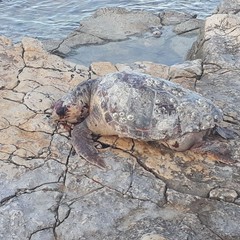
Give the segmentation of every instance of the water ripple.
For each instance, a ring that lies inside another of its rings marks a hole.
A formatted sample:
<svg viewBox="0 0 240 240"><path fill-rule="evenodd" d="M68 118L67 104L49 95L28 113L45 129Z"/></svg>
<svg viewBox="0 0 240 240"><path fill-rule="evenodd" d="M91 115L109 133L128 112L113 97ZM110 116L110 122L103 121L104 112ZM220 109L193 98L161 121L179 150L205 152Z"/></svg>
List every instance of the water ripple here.
<svg viewBox="0 0 240 240"><path fill-rule="evenodd" d="M41 39L51 39L64 38L77 27L78 27L80 20L89 15L97 9L101 7L114 7L112 6L125 7L131 9L143 9L151 11L161 11L164 9L172 9L182 11L186 11L197 14L203 18L210 14L217 6L220 0L175 0L171 1L167 0L160 0L156 1L148 0L135 0L131 1L125 0L105 0L101 1L97 0L84 0L80 1L72 0L57 0L59 1L51 0L44 0L40 1L34 0L2 0L0 3L0 23L1 21L0 35L5 35L11 38L18 42L22 37L27 35Z"/></svg>

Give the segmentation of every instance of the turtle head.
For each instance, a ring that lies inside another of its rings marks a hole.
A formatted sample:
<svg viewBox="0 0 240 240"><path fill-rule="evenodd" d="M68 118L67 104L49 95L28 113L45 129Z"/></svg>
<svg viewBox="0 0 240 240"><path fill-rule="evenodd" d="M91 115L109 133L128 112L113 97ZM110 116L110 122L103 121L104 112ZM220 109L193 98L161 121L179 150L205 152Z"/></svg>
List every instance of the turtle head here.
<svg viewBox="0 0 240 240"><path fill-rule="evenodd" d="M53 120L61 123L65 123L76 124L82 122L89 114L89 108L90 104L91 92L92 85L94 82L92 79L91 81L87 81L83 82L78 85L64 96L53 104L52 109L53 107L53 111L52 116Z"/></svg>
<svg viewBox="0 0 240 240"><path fill-rule="evenodd" d="M74 124L82 122L88 115L89 113L89 106L88 104L83 102L84 101L79 101L78 102L76 98L72 98L64 97L54 103L52 107L53 109L52 117L54 121L62 123L67 123Z"/></svg>

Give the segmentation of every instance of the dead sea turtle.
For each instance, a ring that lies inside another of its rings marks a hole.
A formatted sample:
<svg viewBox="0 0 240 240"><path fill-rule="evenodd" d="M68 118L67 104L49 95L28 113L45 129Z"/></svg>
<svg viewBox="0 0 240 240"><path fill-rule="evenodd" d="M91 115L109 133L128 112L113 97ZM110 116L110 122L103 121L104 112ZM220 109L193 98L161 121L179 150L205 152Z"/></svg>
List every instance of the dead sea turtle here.
<svg viewBox="0 0 240 240"><path fill-rule="evenodd" d="M105 167L105 163L100 157L92 139L92 133L103 136L113 135L146 141L150 141L159 142L172 149L179 151L185 151L198 144L202 141L204 136L212 133L213 129L218 131L223 137L228 138L228 133L222 128L216 126L223 118L222 111L215 106L211 101L196 93L169 81L158 78L154 78L149 75L131 72L118 72L93 80L85 81L59 100L54 104L53 117L54 119L63 123L68 123L75 124L72 131L72 143L77 153L91 163L101 167Z"/></svg>

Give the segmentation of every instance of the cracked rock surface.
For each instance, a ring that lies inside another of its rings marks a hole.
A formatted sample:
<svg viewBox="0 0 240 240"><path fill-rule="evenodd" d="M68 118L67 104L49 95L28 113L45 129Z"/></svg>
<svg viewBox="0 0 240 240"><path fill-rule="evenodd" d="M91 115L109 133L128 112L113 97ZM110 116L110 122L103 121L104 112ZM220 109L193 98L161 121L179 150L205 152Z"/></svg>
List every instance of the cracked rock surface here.
<svg viewBox="0 0 240 240"><path fill-rule="evenodd" d="M169 66L147 62L137 62L130 64L117 64L97 62L88 67L75 64L63 60L59 57L48 53L44 50L41 43L31 38L24 38L21 43L14 45L8 38L0 37L0 105L2 109L0 119L0 239L63 240L91 239L96 240L106 239L177 240L187 239L200 240L206 239L221 240L240 240L240 142L238 137L228 141L222 141L231 147L231 154L236 163L228 166L209 159L206 155L189 151L178 153L147 143L113 137L101 137L98 141L103 144L99 152L104 158L109 169L103 170L91 165L74 153L68 132L51 121L51 104L79 82L115 71L133 70L164 78L181 84L185 87L201 93L209 98L222 108L224 113L224 125L238 132L240 121L239 102L240 82L239 53L240 19L237 15L216 14L206 19L202 32L190 53L191 59L181 64Z"/></svg>

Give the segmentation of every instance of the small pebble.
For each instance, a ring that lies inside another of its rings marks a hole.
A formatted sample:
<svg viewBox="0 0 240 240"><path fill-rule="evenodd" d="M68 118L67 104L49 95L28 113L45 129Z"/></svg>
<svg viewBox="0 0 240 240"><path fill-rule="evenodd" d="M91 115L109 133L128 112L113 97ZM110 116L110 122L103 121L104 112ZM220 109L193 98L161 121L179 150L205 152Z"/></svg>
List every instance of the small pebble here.
<svg viewBox="0 0 240 240"><path fill-rule="evenodd" d="M221 200L227 202L233 202L237 199L238 195L236 191L232 189L224 188L216 188L212 190L209 193L209 198L214 199Z"/></svg>
<svg viewBox="0 0 240 240"><path fill-rule="evenodd" d="M162 34L161 31L155 31L152 33L154 37L159 38L161 35Z"/></svg>

